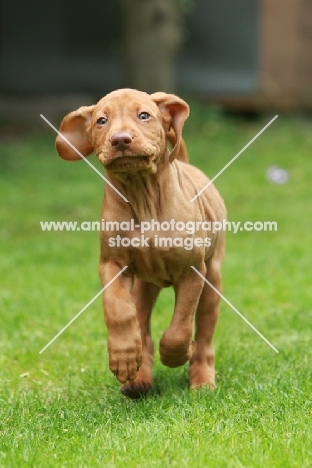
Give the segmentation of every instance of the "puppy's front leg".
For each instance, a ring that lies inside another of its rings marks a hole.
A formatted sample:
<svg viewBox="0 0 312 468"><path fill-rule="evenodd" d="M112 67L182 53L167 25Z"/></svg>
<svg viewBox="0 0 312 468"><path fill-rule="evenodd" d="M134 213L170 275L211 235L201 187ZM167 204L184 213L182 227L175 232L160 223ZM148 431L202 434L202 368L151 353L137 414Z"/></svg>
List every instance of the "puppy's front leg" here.
<svg viewBox="0 0 312 468"><path fill-rule="evenodd" d="M109 364L110 369L121 383L135 380L138 370L142 363L142 346L141 335L137 318L136 309L131 296L131 291L134 278L121 273L104 292L103 297L103 303L104 317L108 330L108 342ZM114 262L105 262L100 265L100 276L103 286L106 284L119 273L121 269L120 265Z"/></svg>
<svg viewBox="0 0 312 468"><path fill-rule="evenodd" d="M185 276L181 277L178 283L174 285L176 300L173 318L169 327L162 336L160 343L160 358L163 364L170 367L176 367L182 365L190 359L195 349L196 344L191 342L192 338L193 324L194 316L203 287L204 282L197 273L190 269ZM204 264L200 270L205 274L205 268Z"/></svg>

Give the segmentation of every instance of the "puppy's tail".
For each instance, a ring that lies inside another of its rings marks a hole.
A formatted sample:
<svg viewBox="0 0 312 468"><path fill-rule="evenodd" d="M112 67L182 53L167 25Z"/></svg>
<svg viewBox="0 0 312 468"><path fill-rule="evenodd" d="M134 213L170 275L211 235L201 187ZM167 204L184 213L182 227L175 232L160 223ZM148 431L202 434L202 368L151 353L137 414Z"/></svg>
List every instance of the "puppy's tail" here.
<svg viewBox="0 0 312 468"><path fill-rule="evenodd" d="M180 144L179 152L177 157L175 158L183 162L188 163L189 163L189 159L186 145L184 140L182 137ZM176 135L173 129L171 127L170 130L166 133L166 137L167 139L170 143L172 147L174 147L176 143L177 140Z"/></svg>

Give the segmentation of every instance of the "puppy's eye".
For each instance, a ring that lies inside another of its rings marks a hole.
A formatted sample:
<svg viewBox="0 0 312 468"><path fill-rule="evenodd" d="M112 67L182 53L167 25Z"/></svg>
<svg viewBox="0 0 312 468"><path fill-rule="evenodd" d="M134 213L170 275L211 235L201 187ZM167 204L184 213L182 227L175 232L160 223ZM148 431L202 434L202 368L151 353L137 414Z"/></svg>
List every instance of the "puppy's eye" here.
<svg viewBox="0 0 312 468"><path fill-rule="evenodd" d="M107 118L103 117L101 117L97 119L97 124L101 125L105 125L107 122Z"/></svg>
<svg viewBox="0 0 312 468"><path fill-rule="evenodd" d="M147 120L151 117L150 114L149 114L146 112L140 112L138 116L139 120Z"/></svg>

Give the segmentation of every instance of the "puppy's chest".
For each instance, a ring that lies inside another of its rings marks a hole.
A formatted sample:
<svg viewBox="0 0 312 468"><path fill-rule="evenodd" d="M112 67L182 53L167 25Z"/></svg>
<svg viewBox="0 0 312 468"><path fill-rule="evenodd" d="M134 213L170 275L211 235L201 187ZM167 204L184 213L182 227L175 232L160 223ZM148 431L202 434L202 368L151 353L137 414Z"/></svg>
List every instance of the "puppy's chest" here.
<svg viewBox="0 0 312 468"><path fill-rule="evenodd" d="M205 238L205 233L202 232L198 235L191 234L191 230L182 229L182 224L179 225L179 230L174 228L176 227L173 223L167 222L153 224L149 221L136 226L133 222L127 226L131 229L126 230L127 224L119 225L121 229L102 232L101 245L106 257L115 259L123 264L127 264L132 273L139 278L145 281L152 282L162 287L168 286L173 283L182 273L192 265L198 264L206 255L211 245L209 238Z"/></svg>

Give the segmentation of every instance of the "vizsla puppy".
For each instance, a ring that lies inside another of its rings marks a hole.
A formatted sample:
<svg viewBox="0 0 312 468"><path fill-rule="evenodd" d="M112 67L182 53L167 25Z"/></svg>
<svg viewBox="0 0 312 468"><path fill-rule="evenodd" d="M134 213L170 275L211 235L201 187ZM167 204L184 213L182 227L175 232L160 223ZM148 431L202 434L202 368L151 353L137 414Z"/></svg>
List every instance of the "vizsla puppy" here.
<svg viewBox="0 0 312 468"><path fill-rule="evenodd" d="M103 297L104 316L108 331L109 367L122 384L121 391L131 398L136 398L148 391L152 385L153 345L150 329L150 318L153 306L161 288L173 286L175 293L175 306L172 321L160 340L159 352L162 363L170 367L180 366L190 360L189 371L191 389L205 386L213 388L215 384L214 355L212 340L218 314L219 296L190 266L194 266L219 291L221 287L220 269L224 251L224 233L207 229L208 222L222 221L226 216L223 200L214 186L210 185L193 203L189 202L208 182L207 177L198 169L186 163L187 154L181 135L183 124L189 113L189 106L179 97L160 92L150 95L133 89L121 89L106 95L94 106L82 107L66 116L59 130L85 157L94 152L106 170L106 178L129 202L125 202L107 183L101 217L107 221L115 221L115 229L101 231L100 278L104 286L127 266L105 291ZM56 145L59 155L66 160L77 160L82 159L61 137L57 137ZM147 226L153 220L167 226L171 222L170 229L165 232L145 231L143 241L141 225ZM197 232L181 231L180 226L190 222L197 223ZM126 232L120 226L122 222L130 223L132 219L134 227ZM115 240L128 237L126 248ZM166 244L159 245L157 236L167 238ZM195 344L192 340L194 317L196 322ZM167 138L173 145L172 151L167 148ZM179 224L177 229L172 220Z"/></svg>

